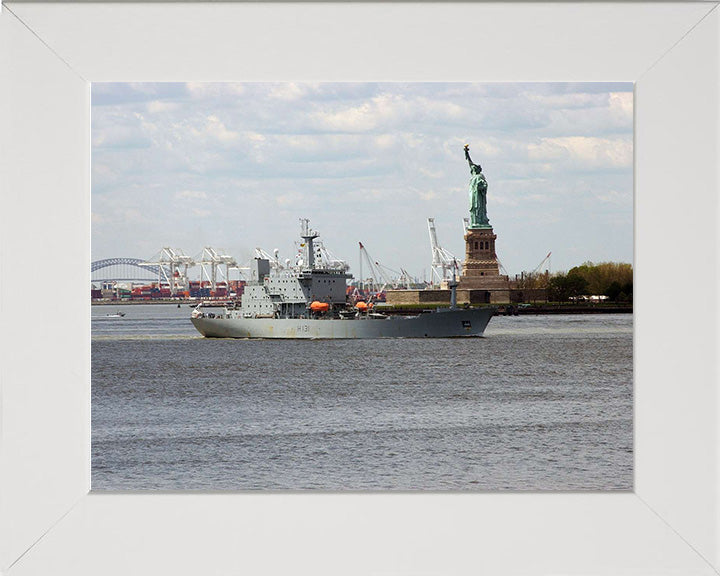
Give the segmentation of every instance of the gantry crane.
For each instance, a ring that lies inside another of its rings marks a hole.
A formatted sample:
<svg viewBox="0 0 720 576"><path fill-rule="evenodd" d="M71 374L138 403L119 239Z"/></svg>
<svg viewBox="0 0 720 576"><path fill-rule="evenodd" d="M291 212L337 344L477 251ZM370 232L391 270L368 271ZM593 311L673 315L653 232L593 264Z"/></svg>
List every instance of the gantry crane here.
<svg viewBox="0 0 720 576"><path fill-rule="evenodd" d="M437 238L437 234L434 221L434 218L428 218L428 227L432 256L431 270L440 282L447 281L451 272L455 269L454 267L457 260L454 255L439 245Z"/></svg>
<svg viewBox="0 0 720 576"><path fill-rule="evenodd" d="M139 264L141 266L156 266L158 270L158 285L162 284L163 279L169 285L172 297L176 295L178 291L187 289L188 278L187 273L188 268L195 266L195 262L193 258L184 254L181 249L173 249L169 247L163 247L159 252L147 261Z"/></svg>
<svg viewBox="0 0 720 576"><path fill-rule="evenodd" d="M196 259L196 263L201 266L201 281L204 275L210 282L212 291L216 291L217 281L218 270L225 278L225 282L229 282L229 272L230 268L237 268L238 265L234 257L217 250L211 247L205 246L199 258ZM220 268L223 264L225 267L225 274ZM210 266L210 272L207 271L206 266Z"/></svg>

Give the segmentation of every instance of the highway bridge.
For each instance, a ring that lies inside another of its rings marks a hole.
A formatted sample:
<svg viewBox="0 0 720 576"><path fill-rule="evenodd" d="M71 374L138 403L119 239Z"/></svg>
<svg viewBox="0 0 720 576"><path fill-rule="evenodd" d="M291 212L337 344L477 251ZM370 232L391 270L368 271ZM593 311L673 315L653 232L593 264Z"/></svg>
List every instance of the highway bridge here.
<svg viewBox="0 0 720 576"><path fill-rule="evenodd" d="M121 257L99 260L91 263L91 282L98 282L119 281L126 282L144 282L157 281L159 277L163 276L160 266L156 265L148 264L146 260L134 258ZM165 268L165 274L169 274L169 269Z"/></svg>

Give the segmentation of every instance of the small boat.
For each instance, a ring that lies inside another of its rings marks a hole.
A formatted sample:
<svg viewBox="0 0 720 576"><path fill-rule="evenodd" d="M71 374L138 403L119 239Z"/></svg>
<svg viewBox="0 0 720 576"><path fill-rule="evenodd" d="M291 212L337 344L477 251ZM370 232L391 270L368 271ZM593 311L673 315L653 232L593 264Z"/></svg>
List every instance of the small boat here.
<svg viewBox="0 0 720 576"><path fill-rule="evenodd" d="M111 318L120 318L125 316L125 313L123 312L118 311L118 312L111 314L110 313L106 314L106 317Z"/></svg>

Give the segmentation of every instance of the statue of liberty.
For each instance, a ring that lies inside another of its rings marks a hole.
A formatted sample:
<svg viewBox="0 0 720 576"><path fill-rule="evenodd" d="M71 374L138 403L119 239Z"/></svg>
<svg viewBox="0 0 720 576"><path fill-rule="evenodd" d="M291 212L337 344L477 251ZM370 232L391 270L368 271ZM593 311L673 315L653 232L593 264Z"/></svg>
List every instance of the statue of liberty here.
<svg viewBox="0 0 720 576"><path fill-rule="evenodd" d="M491 228L487 215L487 192L488 184L482 172L481 166L472 162L469 153L469 146L467 143L464 147L465 155L470 167L471 176L469 189L470 209L470 220L469 229Z"/></svg>

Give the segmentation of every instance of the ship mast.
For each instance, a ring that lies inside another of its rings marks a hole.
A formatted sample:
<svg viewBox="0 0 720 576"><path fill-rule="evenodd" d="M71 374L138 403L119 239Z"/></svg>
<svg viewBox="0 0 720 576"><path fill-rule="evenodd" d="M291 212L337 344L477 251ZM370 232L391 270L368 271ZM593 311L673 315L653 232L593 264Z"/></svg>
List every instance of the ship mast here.
<svg viewBox="0 0 720 576"><path fill-rule="evenodd" d="M309 229L309 219L305 218L300 218L301 226L301 236L305 242L307 268L311 270L314 268L314 250L313 241L320 235L315 231Z"/></svg>
<svg viewBox="0 0 720 576"><path fill-rule="evenodd" d="M457 287L459 284L456 279L456 274L457 264L456 260L453 260L452 279L447 283L451 290L450 307L452 309L457 309Z"/></svg>

